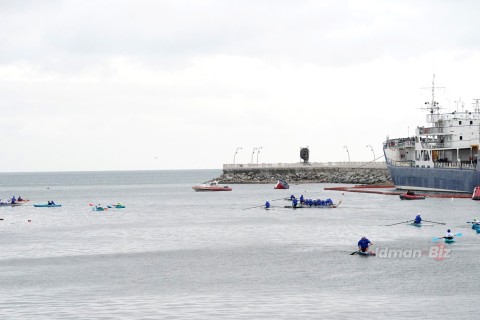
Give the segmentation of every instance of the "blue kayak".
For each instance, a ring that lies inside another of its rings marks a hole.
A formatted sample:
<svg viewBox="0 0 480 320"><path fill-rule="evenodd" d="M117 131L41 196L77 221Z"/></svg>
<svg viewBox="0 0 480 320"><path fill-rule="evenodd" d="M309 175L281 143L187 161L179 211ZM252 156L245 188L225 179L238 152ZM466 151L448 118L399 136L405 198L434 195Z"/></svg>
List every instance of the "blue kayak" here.
<svg viewBox="0 0 480 320"><path fill-rule="evenodd" d="M447 243L451 243L455 242L455 239L453 238L444 238L444 242Z"/></svg>
<svg viewBox="0 0 480 320"><path fill-rule="evenodd" d="M60 207L63 205L59 204L52 204L54 205L50 204L34 204L34 207Z"/></svg>

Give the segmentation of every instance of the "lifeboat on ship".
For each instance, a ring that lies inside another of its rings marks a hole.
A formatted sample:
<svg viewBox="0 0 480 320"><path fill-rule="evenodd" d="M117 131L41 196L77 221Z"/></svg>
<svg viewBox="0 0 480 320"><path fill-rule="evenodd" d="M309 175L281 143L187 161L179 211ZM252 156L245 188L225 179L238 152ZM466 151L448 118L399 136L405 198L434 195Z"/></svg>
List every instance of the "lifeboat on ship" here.
<svg viewBox="0 0 480 320"><path fill-rule="evenodd" d="M274 189L289 189L289 186L287 182L283 180L278 180L276 185L275 185Z"/></svg>

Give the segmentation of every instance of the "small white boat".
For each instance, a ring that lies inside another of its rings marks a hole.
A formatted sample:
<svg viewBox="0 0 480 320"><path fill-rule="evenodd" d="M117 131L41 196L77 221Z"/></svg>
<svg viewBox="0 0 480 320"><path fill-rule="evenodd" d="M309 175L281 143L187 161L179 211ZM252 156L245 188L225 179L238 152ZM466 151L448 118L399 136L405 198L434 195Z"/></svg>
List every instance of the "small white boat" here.
<svg viewBox="0 0 480 320"><path fill-rule="evenodd" d="M232 191L232 188L230 188L227 186L225 186L219 185L217 181L210 181L212 182L201 184L203 185L197 185L192 187L195 191L199 192L208 191Z"/></svg>

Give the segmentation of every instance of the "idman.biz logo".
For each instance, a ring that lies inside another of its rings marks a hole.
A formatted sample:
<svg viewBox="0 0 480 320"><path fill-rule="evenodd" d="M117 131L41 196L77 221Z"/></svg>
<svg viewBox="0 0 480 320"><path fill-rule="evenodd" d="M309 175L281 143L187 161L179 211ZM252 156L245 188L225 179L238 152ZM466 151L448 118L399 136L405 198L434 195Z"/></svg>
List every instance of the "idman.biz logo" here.
<svg viewBox="0 0 480 320"><path fill-rule="evenodd" d="M376 257L380 258L393 259L413 259L425 257L439 261L450 258L452 249L448 248L445 244L438 244L430 247L428 250L414 249L394 249L386 247L381 248L377 247L374 252Z"/></svg>

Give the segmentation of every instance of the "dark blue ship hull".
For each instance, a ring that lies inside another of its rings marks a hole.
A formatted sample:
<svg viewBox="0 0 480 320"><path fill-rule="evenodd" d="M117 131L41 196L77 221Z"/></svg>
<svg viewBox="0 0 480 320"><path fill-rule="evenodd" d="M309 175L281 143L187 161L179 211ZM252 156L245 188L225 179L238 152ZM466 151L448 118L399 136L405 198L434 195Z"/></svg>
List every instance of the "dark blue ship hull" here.
<svg viewBox="0 0 480 320"><path fill-rule="evenodd" d="M478 169L474 170L470 169L448 168L424 168L400 166L394 166L387 164L392 180L396 188L401 189L406 189L432 191L472 193L474 189L480 183L480 173Z"/></svg>

